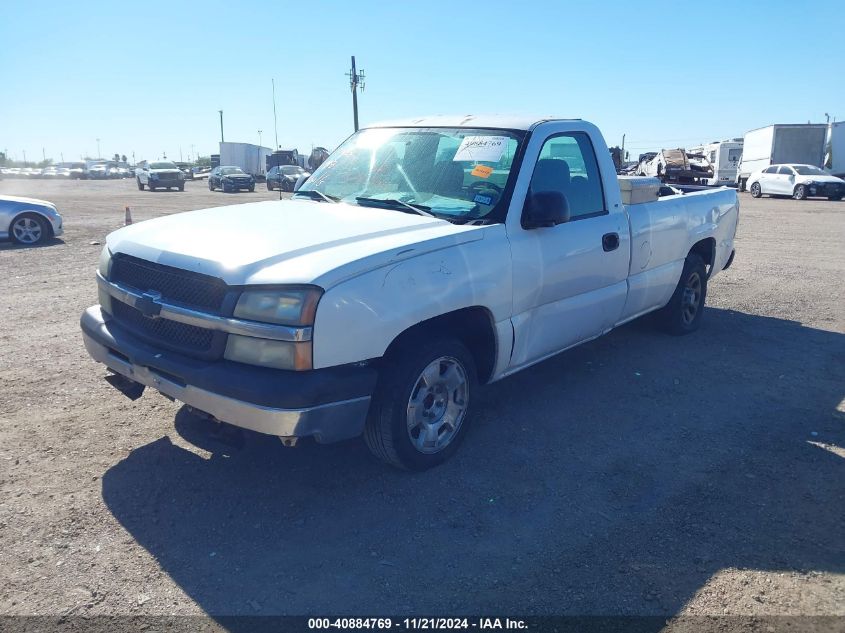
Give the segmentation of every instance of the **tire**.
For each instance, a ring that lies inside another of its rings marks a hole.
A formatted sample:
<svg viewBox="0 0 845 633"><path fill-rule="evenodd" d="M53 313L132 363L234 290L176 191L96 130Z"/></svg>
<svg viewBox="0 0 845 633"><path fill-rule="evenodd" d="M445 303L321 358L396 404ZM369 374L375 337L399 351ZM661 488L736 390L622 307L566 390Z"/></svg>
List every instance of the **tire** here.
<svg viewBox="0 0 845 633"><path fill-rule="evenodd" d="M793 193L792 198L796 200L805 200L807 197L807 191L805 185L798 184L795 188Z"/></svg>
<svg viewBox="0 0 845 633"><path fill-rule="evenodd" d="M273 191L273 187L272 187L270 182L268 181L267 180L266 186L268 191Z"/></svg>
<svg viewBox="0 0 845 633"><path fill-rule="evenodd" d="M842 200L842 196L831 196L827 198L829 199L827 200L834 201L838 201Z"/></svg>
<svg viewBox="0 0 845 633"><path fill-rule="evenodd" d="M15 218L9 226L9 235L12 241L18 244L29 246L37 245L52 236L52 232L49 223L42 217L34 213L23 213Z"/></svg>
<svg viewBox="0 0 845 633"><path fill-rule="evenodd" d="M750 190L751 196L754 198L759 198L762 196L762 192L760 184L756 182L751 185Z"/></svg>
<svg viewBox="0 0 845 633"><path fill-rule="evenodd" d="M184 192L185 187L183 183L182 185L178 186L178 191L183 192Z"/></svg>
<svg viewBox="0 0 845 633"><path fill-rule="evenodd" d="M138 189L142 191L144 190L144 185L140 180L139 178L136 178L137 184Z"/></svg>
<svg viewBox="0 0 845 633"><path fill-rule="evenodd" d="M382 368L364 432L364 440L371 452L382 461L401 469L422 471L443 463L455 453L467 430L470 417L471 398L477 386L476 369L472 354L459 340L449 338L431 340L410 339L391 352ZM429 425L426 420L437 418L437 422Z"/></svg>
<svg viewBox="0 0 845 633"><path fill-rule="evenodd" d="M250 192L254 192L255 191L255 187L254 185L248 188L249 193Z"/></svg>
<svg viewBox="0 0 845 633"><path fill-rule="evenodd" d="M208 183L208 187L209 191L214 191L214 188L211 180L209 177Z"/></svg>
<svg viewBox="0 0 845 633"><path fill-rule="evenodd" d="M666 306L657 312L658 321L664 330L671 334L678 335L685 335L693 332L698 329L703 314L707 290L707 273L704 261L697 253L690 253L686 258L680 280L670 300Z"/></svg>
<svg viewBox="0 0 845 633"><path fill-rule="evenodd" d="M155 191L156 189L155 187L150 184L147 185L149 191Z"/></svg>

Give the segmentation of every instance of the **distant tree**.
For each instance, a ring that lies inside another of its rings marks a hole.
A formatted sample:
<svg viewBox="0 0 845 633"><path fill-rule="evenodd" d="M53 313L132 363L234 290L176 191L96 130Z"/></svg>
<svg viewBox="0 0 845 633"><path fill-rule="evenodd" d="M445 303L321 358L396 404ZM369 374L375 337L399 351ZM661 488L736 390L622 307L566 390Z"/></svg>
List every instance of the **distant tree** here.
<svg viewBox="0 0 845 633"><path fill-rule="evenodd" d="M200 156L196 158L195 164L200 167L211 167L211 162L210 157L206 156Z"/></svg>
<svg viewBox="0 0 845 633"><path fill-rule="evenodd" d="M120 160L125 163L126 161L127 163L127 156L122 154Z"/></svg>
<svg viewBox="0 0 845 633"><path fill-rule="evenodd" d="M119 162L120 160L120 155L117 153L115 153L113 157L113 161L115 162Z"/></svg>
<svg viewBox="0 0 845 633"><path fill-rule="evenodd" d="M4 165L6 164L7 158L4 152L0 152L0 165Z"/></svg>

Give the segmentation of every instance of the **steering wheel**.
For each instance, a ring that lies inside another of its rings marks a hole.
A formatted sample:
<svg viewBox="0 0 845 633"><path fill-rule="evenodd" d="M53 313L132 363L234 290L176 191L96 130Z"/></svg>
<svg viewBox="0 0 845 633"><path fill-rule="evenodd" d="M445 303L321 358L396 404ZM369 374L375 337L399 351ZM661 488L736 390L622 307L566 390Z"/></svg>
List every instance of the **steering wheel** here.
<svg viewBox="0 0 845 633"><path fill-rule="evenodd" d="M488 188L494 190L500 197L503 191L503 188L493 183L480 180L471 183L468 187L470 191L475 191L479 190L483 188Z"/></svg>

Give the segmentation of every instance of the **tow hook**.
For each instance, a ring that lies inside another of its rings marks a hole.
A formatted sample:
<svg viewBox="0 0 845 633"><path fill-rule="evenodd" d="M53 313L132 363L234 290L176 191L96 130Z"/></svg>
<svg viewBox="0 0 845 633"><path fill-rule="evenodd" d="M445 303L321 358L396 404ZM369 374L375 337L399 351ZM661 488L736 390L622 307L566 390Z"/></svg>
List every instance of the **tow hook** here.
<svg viewBox="0 0 845 633"><path fill-rule="evenodd" d="M294 436L279 436L279 438L285 447L295 447L299 438Z"/></svg>

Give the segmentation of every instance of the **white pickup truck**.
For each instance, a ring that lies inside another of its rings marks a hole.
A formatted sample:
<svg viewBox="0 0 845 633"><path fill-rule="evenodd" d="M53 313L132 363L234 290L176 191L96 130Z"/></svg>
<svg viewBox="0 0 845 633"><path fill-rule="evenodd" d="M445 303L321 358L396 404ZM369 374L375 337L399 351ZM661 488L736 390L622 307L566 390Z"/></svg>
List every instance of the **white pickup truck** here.
<svg viewBox="0 0 845 633"><path fill-rule="evenodd" d="M496 381L654 310L667 330L680 335L694 331L701 322L708 280L732 263L738 218L737 192L723 189L657 198L658 181L648 178L618 178L600 131L588 121L467 116L423 118L362 129L341 145L289 200L258 202L172 215L126 227L109 235L97 271L100 304L85 310L80 321L88 353L115 373L110 382L135 398L146 385L220 421L280 437L288 445L305 436L326 443L362 435L375 456L407 469L426 469L450 457L466 432L478 384Z"/></svg>

